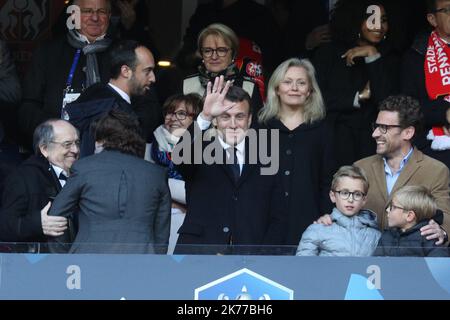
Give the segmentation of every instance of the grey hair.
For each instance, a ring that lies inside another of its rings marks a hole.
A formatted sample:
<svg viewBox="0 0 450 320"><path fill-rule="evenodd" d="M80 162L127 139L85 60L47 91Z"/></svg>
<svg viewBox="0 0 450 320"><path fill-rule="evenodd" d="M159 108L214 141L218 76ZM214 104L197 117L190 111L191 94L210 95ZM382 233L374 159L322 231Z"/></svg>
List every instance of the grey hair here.
<svg viewBox="0 0 450 320"><path fill-rule="evenodd" d="M54 124L60 121L65 122L71 125L69 121L53 118L55 119L50 119L42 123L34 130L33 139L33 148L36 155L41 155L40 147L44 146L48 148L50 144L54 139ZM75 129L78 135L79 133L76 127Z"/></svg>
<svg viewBox="0 0 450 320"><path fill-rule="evenodd" d="M279 118L281 106L280 99L277 93L278 88L289 68L294 67L298 67L302 68L306 71L311 88L311 92L304 106L304 113L303 115L305 123L310 124L320 120L324 119L326 114L323 97L315 76L315 69L311 62L307 59L291 58L280 64L274 72L269 81L267 99L266 105L259 113L258 119L260 123L265 123L274 118Z"/></svg>

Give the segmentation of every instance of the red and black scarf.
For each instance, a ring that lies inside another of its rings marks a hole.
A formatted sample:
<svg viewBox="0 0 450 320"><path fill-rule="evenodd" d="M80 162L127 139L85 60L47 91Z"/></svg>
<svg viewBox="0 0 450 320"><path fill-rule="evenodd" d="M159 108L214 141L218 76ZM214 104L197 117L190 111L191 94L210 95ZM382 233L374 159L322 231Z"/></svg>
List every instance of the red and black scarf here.
<svg viewBox="0 0 450 320"><path fill-rule="evenodd" d="M435 100L443 96L446 101L450 102L450 49L446 43L437 35L436 31L431 33L429 38L424 67L425 71L425 78L427 94L431 100ZM435 137L446 136L442 127L433 127L429 135L429 140L434 140L437 138ZM441 143L434 143L431 148L441 150L450 149L450 140L448 146Z"/></svg>

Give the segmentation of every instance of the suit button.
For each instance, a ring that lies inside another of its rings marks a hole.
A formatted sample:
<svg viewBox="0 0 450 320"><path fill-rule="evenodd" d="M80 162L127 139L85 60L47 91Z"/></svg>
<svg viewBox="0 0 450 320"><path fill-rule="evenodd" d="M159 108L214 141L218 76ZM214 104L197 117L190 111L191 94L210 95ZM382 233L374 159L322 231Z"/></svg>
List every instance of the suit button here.
<svg viewBox="0 0 450 320"><path fill-rule="evenodd" d="M285 192L285 197L289 197L289 192Z"/></svg>
<svg viewBox="0 0 450 320"><path fill-rule="evenodd" d="M286 172L285 170L285 175L288 176L291 174L289 170L287 170Z"/></svg>
<svg viewBox="0 0 450 320"><path fill-rule="evenodd" d="M286 153L288 156L292 155L292 149L291 151L290 149L286 151Z"/></svg>
<svg viewBox="0 0 450 320"><path fill-rule="evenodd" d="M231 230L227 227L224 227L223 230L224 233L227 233Z"/></svg>
<svg viewBox="0 0 450 320"><path fill-rule="evenodd" d="M237 196L233 196L232 198L235 202L236 200L237 202L238 198Z"/></svg>
<svg viewBox="0 0 450 320"><path fill-rule="evenodd" d="M288 137L292 139L294 136L294 134L289 134Z"/></svg>

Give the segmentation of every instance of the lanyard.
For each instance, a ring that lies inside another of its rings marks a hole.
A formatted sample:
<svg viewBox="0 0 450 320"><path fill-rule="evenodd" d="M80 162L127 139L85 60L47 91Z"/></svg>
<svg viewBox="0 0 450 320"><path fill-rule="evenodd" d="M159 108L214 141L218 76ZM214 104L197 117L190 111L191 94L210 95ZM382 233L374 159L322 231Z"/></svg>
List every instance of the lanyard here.
<svg viewBox="0 0 450 320"><path fill-rule="evenodd" d="M80 58L81 54L81 49L77 49L73 62L69 75L67 80L66 87L66 91L68 92L72 85L74 74Z"/></svg>

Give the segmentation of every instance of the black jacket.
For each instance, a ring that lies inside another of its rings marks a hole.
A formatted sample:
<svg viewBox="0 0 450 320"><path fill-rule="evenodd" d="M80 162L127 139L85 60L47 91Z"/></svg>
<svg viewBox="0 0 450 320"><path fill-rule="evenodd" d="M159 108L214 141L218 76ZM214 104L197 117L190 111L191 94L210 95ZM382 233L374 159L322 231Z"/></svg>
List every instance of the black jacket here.
<svg viewBox="0 0 450 320"><path fill-rule="evenodd" d="M23 100L19 110L19 117L21 129L26 135L30 141L35 128L42 122L51 118L60 118L63 99L63 92L66 86L68 76L76 53L76 49L70 46L65 35L61 37L45 43L34 51L30 68L24 80L23 93ZM77 91L81 92L85 78L84 69L86 65L86 56L82 54L78 64L74 75L72 88ZM107 49L107 51L97 54L100 77L103 83L109 82L109 72L110 62Z"/></svg>
<svg viewBox="0 0 450 320"><path fill-rule="evenodd" d="M404 232L397 228L392 228L383 232L374 255L379 256L408 256L429 257L427 256L436 257L448 257L449 255L448 248L435 245L436 239L428 240L423 236L421 234L420 229L428 224L430 220L424 220Z"/></svg>
<svg viewBox="0 0 450 320"><path fill-rule="evenodd" d="M217 245L222 246L235 245L246 246L283 245L286 228L284 217L286 213L283 208L281 187L277 175L260 175L261 164L248 164L249 145L247 140L246 149L246 163L243 167L240 179L236 183L229 165L216 163L209 165L204 163L196 165L184 164L176 166L186 182L186 191L187 211L185 220L178 232L179 236L175 253L206 253L213 254L224 251L216 247L184 247L179 245ZM218 140L214 138L212 142L203 144L203 150L216 146L221 154L219 156L225 159L225 153ZM246 251L237 249L233 253L256 253L259 248L250 248Z"/></svg>
<svg viewBox="0 0 450 320"><path fill-rule="evenodd" d="M426 90L424 66L425 60L425 55L428 44L429 33L420 33L416 38L411 48L404 55L401 73L401 91L405 94L414 97L419 100L424 118L425 130L421 133L417 139L416 144L418 148L428 155L443 162L450 168L450 150L438 151L431 150L431 141L426 139L427 132L434 126L448 126L446 114L450 104L444 100L444 96L435 100L430 100Z"/></svg>
<svg viewBox="0 0 450 320"><path fill-rule="evenodd" d="M334 150L332 144L330 126L324 121L320 121L313 124L303 124L293 130L286 128L280 120L270 120L267 125L260 126L264 129L279 129L279 174L281 175L284 201L287 205L288 223L286 234L286 245L297 246L303 233L310 224L324 214L331 212L332 206L328 193L330 189L332 176L336 168Z"/></svg>
<svg viewBox="0 0 450 320"><path fill-rule="evenodd" d="M93 124L101 118L104 114L113 109L117 109L126 112L135 116L132 106L126 101L110 86L102 84L95 84L84 91L76 101L66 106L66 108L69 118L69 120L79 131L81 143L80 148L80 157L85 157L93 154L95 149L95 137L93 128Z"/></svg>
<svg viewBox="0 0 450 320"><path fill-rule="evenodd" d="M346 66L345 59L340 57L351 48L345 45L333 42L319 47L315 53L313 62L317 72L318 81L324 98L327 111L327 117L335 126L334 132L337 155L339 165L349 165L362 158L375 154L376 145L372 137L371 122L375 121L378 113L378 107L381 102L390 95L398 92L399 82L399 72L400 66L398 58L386 48L380 48L381 58L371 63L365 63L363 58L355 59L355 64L351 67ZM362 103L360 108L354 107L354 101L356 94L364 89L368 81L370 81L371 97L368 101Z"/></svg>
<svg viewBox="0 0 450 320"><path fill-rule="evenodd" d="M150 103L152 93L144 96L133 99L131 105L120 96L113 88L106 84L95 84L84 91L76 101L66 106L68 112L70 117L70 122L79 130L82 143L80 149L80 157L84 157L93 154L95 146L94 133L91 129L91 125L102 117L105 113L114 108L116 108L137 117L140 124L141 134L144 140L148 140L149 129L153 129L160 124L159 107L155 107L152 103L158 103L156 98Z"/></svg>
<svg viewBox="0 0 450 320"><path fill-rule="evenodd" d="M53 170L47 160L41 156L37 156L33 155L19 166L16 170L7 177L5 182L7 187L3 193L2 204L0 211L0 240L6 242L46 242L47 240L43 233L40 212L50 200L51 197L55 197L61 189L60 183Z"/></svg>

